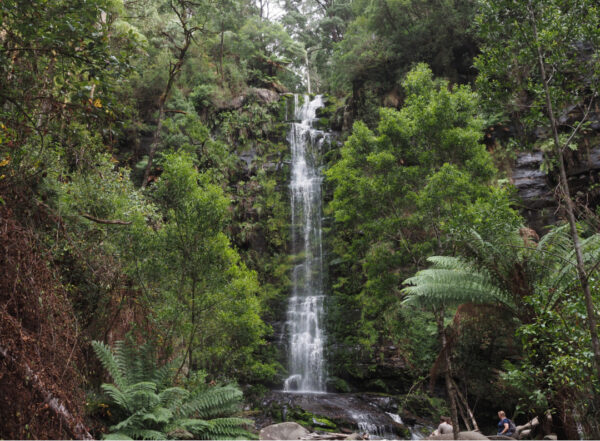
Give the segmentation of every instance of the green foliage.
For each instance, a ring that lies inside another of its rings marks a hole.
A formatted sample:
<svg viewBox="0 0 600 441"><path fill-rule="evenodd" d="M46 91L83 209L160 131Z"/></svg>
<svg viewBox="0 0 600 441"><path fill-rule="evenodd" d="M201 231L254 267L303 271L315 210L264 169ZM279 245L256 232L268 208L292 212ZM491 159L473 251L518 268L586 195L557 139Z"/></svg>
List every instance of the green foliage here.
<svg viewBox="0 0 600 441"><path fill-rule="evenodd" d="M99 131L109 128L118 111L115 96L118 77L129 73L129 52L134 42L134 31L119 26L121 10L117 2L104 0L84 1L33 1L25 3L10 0L0 4L0 22L2 37L0 56L0 119L2 131L0 138L0 158L10 158L10 162L3 172L3 185L36 184L38 176L54 163L57 156L65 156L74 161L86 149L78 136L82 123ZM73 122L74 112L77 116Z"/></svg>
<svg viewBox="0 0 600 441"><path fill-rule="evenodd" d="M589 348L589 336L583 325L586 319L585 303L577 294L577 275L574 252L567 225L555 228L538 241L531 230L521 228L508 234L485 228L487 239L471 230L470 234L463 235L463 257L436 256L428 259L434 265L404 282L410 285L403 290L407 295L406 304L429 307L446 307L464 303L487 304L494 307L496 314L503 309L510 313L501 321L514 317L520 319L516 334L522 346L523 357L519 363L504 361L504 371L497 383L504 393L519 399L519 410L529 414L542 414L568 396L576 404L566 412L586 422L586 430L590 433L598 433L596 407L584 404L593 399L598 387L593 368L593 355ZM587 266L593 266L600 248L600 235L593 234L582 240L582 252ZM471 338L464 335L464 327L461 331L462 348L466 350L467 338L475 339L479 351L490 344L482 331ZM495 335L503 323L499 322L492 331ZM469 356L467 365L473 364L475 357ZM476 314L470 313L476 321Z"/></svg>
<svg viewBox="0 0 600 441"><path fill-rule="evenodd" d="M404 281L404 283L410 285L402 290L407 296L403 304L425 307L439 307L454 306L466 303L498 303L514 311L515 307L511 299L511 294L499 289L495 284L490 274L485 270L480 270L470 265L464 260L457 257L433 256L426 259L434 265L425 270L421 270L414 276Z"/></svg>
<svg viewBox="0 0 600 441"><path fill-rule="evenodd" d="M190 155L184 153L164 154L161 163L164 171L152 194L164 217L161 227L155 230L147 228L138 230L130 243L129 255L134 265L132 275L144 290L145 300L152 310L159 331L164 332L165 344L177 344L167 338L173 331L183 342L190 369L204 368L215 376L227 377L240 369L240 365L247 368L257 362L251 356L262 344L267 328L260 318L261 305L256 274L246 268L224 232L228 219L229 200L225 197L222 188L210 182L209 174L201 174L195 169Z"/></svg>
<svg viewBox="0 0 600 441"><path fill-rule="evenodd" d="M360 122L354 124L353 131L341 150L341 158L325 174L334 187L333 199L327 209L335 218L331 271L336 305L330 307L331 314L353 318L349 320L332 320L334 335L354 336L364 348L371 348L383 334L401 340L413 319L402 316L400 287L403 277L435 250L442 250L451 245L449 232L457 212L465 212L476 199L490 196L491 192L488 186L495 172L489 156L480 142L481 121L476 116L477 96L467 87L450 88L447 82L434 80L431 70L426 65L419 65L408 74L403 84L406 96L405 106L399 110L381 108L379 125L374 132ZM343 328L341 322L348 323L352 328Z"/></svg>
<svg viewBox="0 0 600 441"><path fill-rule="evenodd" d="M403 291L408 295L403 303L421 306L442 307L467 303L484 303L501 305L524 322L531 320L532 309L527 306L529 296L533 296L539 286L549 286L555 294L554 301L572 288L577 275L573 249L566 226L555 228L536 243L535 233L523 227L500 235L496 232L486 237L473 230L468 230L463 224L464 234L455 232L462 242L464 257L436 256L427 259L434 265L428 269L419 271L415 276L404 281L409 285ZM591 266L599 251L600 235L592 235L581 243L585 261ZM546 308L553 307L551 299Z"/></svg>
<svg viewBox="0 0 600 441"><path fill-rule="evenodd" d="M581 424L586 437L595 437L599 430L598 423L598 410L594 403L594 398L600 391L600 385L594 373L593 362L593 354L590 350L590 337L584 324L587 316L583 300L576 289L571 289L558 295L551 283L538 285L535 293L526 299L527 304L535 313L535 319L519 327L516 333L523 347L524 359L513 363L506 362L501 375L506 393L513 394L518 391L519 402L518 409L525 413L540 414L550 409L559 409L565 398L571 403L569 409L563 412L571 418L575 417ZM592 281L594 299L598 302L598 292L597 279L593 276Z"/></svg>
<svg viewBox="0 0 600 441"><path fill-rule="evenodd" d="M330 87L336 92L352 92L353 108L356 118L367 121L372 117L369 112L372 105L380 106L386 93L397 91L401 78L417 63L427 63L436 75L443 76L454 82L466 83L475 76L471 66L473 57L477 50L475 39L470 29L475 11L475 3L462 1L427 1L383 0L372 2L356 0L350 3L352 14L345 24L343 38L334 48L331 66L327 71Z"/></svg>
<svg viewBox="0 0 600 441"><path fill-rule="evenodd" d="M168 363L158 368L153 345L146 344L137 349L132 343L117 342L113 351L101 342L94 341L93 347L102 364L114 381L114 384L103 384L102 389L109 399L110 407L120 421L110 427L110 432L104 439L246 439L253 437L243 426L250 424L249 420L229 416L237 412L242 396L241 391L233 386L215 387L197 387L191 391L174 385L175 363Z"/></svg>
<svg viewBox="0 0 600 441"><path fill-rule="evenodd" d="M600 74L598 59L600 40L598 5L593 1L560 1L550 0L516 3L506 0L481 0L479 4L479 13L476 19L479 36L482 42L481 52L475 64L480 73L477 80L479 89L486 99L482 101L491 113L498 111L497 104L502 104L506 112L530 131L538 127L549 127L548 110L542 79L537 48L541 49L542 60L548 79L550 102L557 115L569 106L579 104L598 89Z"/></svg>

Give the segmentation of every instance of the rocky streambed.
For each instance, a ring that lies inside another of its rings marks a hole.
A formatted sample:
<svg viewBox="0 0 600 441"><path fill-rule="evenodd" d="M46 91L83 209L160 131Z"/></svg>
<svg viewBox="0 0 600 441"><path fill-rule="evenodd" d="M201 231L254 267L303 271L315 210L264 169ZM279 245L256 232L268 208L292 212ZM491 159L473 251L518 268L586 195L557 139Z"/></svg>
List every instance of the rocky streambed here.
<svg viewBox="0 0 600 441"><path fill-rule="evenodd" d="M261 402L261 412L256 417L257 430L274 423L289 421L297 422L309 430L315 432L331 432L367 434L370 439L421 439L432 431L432 424L428 421L410 414L398 414L398 401L393 397L367 393L353 394L323 393L295 393L272 391Z"/></svg>

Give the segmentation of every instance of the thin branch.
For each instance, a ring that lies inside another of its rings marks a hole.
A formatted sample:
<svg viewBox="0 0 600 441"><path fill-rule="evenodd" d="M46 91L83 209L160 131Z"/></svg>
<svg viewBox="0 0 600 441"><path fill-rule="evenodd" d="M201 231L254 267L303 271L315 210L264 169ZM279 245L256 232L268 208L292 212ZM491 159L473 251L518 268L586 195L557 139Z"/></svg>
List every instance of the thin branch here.
<svg viewBox="0 0 600 441"><path fill-rule="evenodd" d="M584 115L577 126L572 133L568 139L565 143L562 148L563 151L569 145L571 141L577 133L587 119L589 115L593 102L597 95L597 92L595 92L591 99L589 104Z"/></svg>
<svg viewBox="0 0 600 441"><path fill-rule="evenodd" d="M102 219L91 216L92 215L82 213L81 216L94 222L102 224L117 225L129 225L132 223L131 221L113 220Z"/></svg>

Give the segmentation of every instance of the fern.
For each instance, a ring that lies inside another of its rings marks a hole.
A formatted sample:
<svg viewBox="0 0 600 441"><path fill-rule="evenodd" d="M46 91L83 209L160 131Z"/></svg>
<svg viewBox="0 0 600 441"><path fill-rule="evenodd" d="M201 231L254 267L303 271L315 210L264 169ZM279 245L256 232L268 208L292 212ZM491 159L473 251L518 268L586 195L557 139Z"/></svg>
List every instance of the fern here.
<svg viewBox="0 0 600 441"><path fill-rule="evenodd" d="M511 299L511 295L497 286L491 276L482 270L478 270L460 258L443 256L434 256L427 259L435 265L428 269L420 271L414 276L408 279L404 283L410 285L402 290L407 296L403 303L418 306L458 305L464 303L499 303L511 310L515 311L515 306Z"/></svg>
<svg viewBox="0 0 600 441"><path fill-rule="evenodd" d="M231 414L233 410L241 400L242 394L240 390L231 386L214 387L200 393L191 398L189 402L182 406L181 413L182 416L187 416L195 414L202 418L210 418L223 415Z"/></svg>
<svg viewBox="0 0 600 441"><path fill-rule="evenodd" d="M407 286L402 290L406 296L404 304L426 307L458 305L464 303L477 303L498 304L513 312L517 316L528 312L521 308L523 296L533 294L536 286L550 286L554 288L557 297L572 286L577 277L575 253L567 224L553 229L536 243L532 239L537 237L521 229L513 231L506 235L502 244L494 244L487 242L475 231L471 231L468 244L472 254L469 259L458 257L434 256L427 259L433 266L419 272L404 282ZM581 247L585 263L589 268L600 261L600 235L595 234L581 241Z"/></svg>
<svg viewBox="0 0 600 441"><path fill-rule="evenodd" d="M173 365L168 364L158 368L154 350L151 345L145 344L138 348L118 341L113 351L101 342L93 342L93 347L101 362L116 384L105 384L101 386L112 406L120 411L124 416L122 420L111 427L106 439L164 439L169 438L194 439L249 439L253 435L243 428L250 424L249 420L229 417L237 412L242 398L242 392L234 386L215 387L199 389L193 393L180 387L172 386Z"/></svg>
<svg viewBox="0 0 600 441"><path fill-rule="evenodd" d="M126 386L125 379L122 374L122 370L117 361L115 357L108 346L101 342L93 341L92 344L94 350L103 367L107 370L109 374L112 378L117 388L122 388Z"/></svg>

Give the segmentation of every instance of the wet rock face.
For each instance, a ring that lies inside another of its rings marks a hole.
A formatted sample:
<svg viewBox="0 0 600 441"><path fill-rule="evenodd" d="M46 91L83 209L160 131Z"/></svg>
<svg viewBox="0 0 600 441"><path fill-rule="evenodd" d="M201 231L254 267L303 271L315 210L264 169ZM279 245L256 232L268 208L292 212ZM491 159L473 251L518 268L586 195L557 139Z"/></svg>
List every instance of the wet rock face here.
<svg viewBox="0 0 600 441"><path fill-rule="evenodd" d="M544 159L543 152L539 151L519 153L512 172L512 180L523 202L522 211L530 227L541 233L545 232L543 227L556 223L564 217L562 212L557 203L555 193L558 182L558 172L554 170L548 173L541 170ZM594 212L600 204L600 190L598 185L600 181L600 145L597 141L595 146L574 152L567 152L565 160L571 195L575 200L578 207L586 207Z"/></svg>
<svg viewBox="0 0 600 441"><path fill-rule="evenodd" d="M411 439L411 432L399 416L393 413L397 408L392 398L368 394L337 394L327 393L311 394L272 392L261 403L263 409L277 414L277 418L285 420L295 420L315 431L323 430L350 433L354 432L371 434L371 438L384 437L388 439Z"/></svg>
<svg viewBox="0 0 600 441"><path fill-rule="evenodd" d="M526 219L529 226L539 232L546 225L557 223L556 210L557 205L549 178L545 172L541 170L542 164L544 159L541 151L522 153L518 154L512 174L512 181L516 188L523 202L523 206L522 213Z"/></svg>

